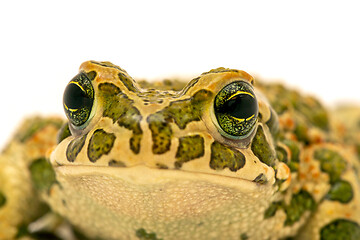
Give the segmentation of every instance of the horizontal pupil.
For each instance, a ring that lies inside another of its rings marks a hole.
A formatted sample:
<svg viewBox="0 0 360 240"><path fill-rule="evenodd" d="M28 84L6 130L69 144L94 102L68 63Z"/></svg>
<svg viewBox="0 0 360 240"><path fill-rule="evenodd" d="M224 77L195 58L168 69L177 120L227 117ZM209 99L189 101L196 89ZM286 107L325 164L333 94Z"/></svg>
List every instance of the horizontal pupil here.
<svg viewBox="0 0 360 240"><path fill-rule="evenodd" d="M91 105L92 104L90 99L86 94L80 87L75 84L69 84L66 88L64 94L64 102L66 106L70 109L77 109L85 107L90 107Z"/></svg>
<svg viewBox="0 0 360 240"><path fill-rule="evenodd" d="M246 119L257 113L258 106L256 100L251 96L247 94L238 94L226 102L224 104L222 107L221 112L226 113L236 118L242 119Z"/></svg>

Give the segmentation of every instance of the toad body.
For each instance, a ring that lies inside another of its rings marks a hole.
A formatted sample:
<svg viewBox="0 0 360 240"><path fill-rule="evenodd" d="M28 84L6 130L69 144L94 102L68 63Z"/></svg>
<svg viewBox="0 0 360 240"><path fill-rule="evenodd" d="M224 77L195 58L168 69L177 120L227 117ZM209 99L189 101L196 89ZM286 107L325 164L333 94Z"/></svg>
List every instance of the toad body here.
<svg viewBox="0 0 360 240"><path fill-rule="evenodd" d="M70 81L65 89L63 103L67 121L54 117L35 117L25 120L1 154L0 161L0 239L37 239L44 235L67 239L281 239L292 237L296 239L360 239L359 129L352 119L360 119L357 109L346 114L336 114L335 124L330 119L328 112L317 100L277 84L254 83L254 78L245 72L233 69L219 68L202 74L185 85L178 81L166 81L157 83L135 82L123 69L108 62L87 61L81 65L79 74Z"/></svg>

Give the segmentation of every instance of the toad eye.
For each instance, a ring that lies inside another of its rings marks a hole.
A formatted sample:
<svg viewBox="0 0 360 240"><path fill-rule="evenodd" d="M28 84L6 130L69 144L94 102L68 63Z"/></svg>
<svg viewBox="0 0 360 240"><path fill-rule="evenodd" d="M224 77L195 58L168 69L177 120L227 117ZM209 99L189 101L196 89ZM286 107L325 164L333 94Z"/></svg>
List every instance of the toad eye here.
<svg viewBox="0 0 360 240"><path fill-rule="evenodd" d="M243 139L249 136L254 130L258 117L258 103L252 87L249 83L242 81L236 81L227 85L216 95L214 103L214 111L219 131L223 136L233 139Z"/></svg>
<svg viewBox="0 0 360 240"><path fill-rule="evenodd" d="M72 79L68 84L64 92L63 99L63 104L64 110L66 115L69 120L74 126L79 127L85 124L89 120L94 100L94 90L90 80L88 76L83 72L81 72Z"/></svg>

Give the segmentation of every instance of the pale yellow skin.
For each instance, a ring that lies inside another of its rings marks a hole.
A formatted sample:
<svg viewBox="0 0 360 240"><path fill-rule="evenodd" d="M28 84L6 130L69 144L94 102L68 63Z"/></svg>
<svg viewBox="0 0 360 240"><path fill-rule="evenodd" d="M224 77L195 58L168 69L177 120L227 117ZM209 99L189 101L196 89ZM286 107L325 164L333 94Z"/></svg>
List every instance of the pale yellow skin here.
<svg viewBox="0 0 360 240"><path fill-rule="evenodd" d="M0 239L15 238L19 224L34 221L38 214L38 196L50 206L52 210L62 216L89 238L114 239L146 239L139 236L139 228L156 235L156 239L278 239L288 237L299 239L320 239L320 229L335 219L347 219L360 225L360 191L359 182L355 169L359 164L352 145L326 140L340 133L329 134L312 127L307 133L311 143L306 146L299 140L300 150L300 161L298 171L291 173L287 164L276 159L272 167L259 160L251 148L252 136L244 140L232 140L223 136L217 125L214 115L213 100L204 105L200 121L190 121L183 130L173 122L169 123L173 132L170 150L163 154L154 154L152 150L152 135L146 120L148 116L162 110L172 102L191 98L198 91L204 89L216 94L227 84L240 80L253 84L253 77L241 71L207 73L200 76L196 84L176 98L162 96L163 102L152 102L146 106L138 93L129 90L118 77L119 71L131 79L126 72L108 63L104 66L91 62L85 62L79 69L85 72L95 71L97 75L92 83L96 94L90 122L82 130L70 125L72 135L64 139L56 146L56 134L58 127L50 124L40 129L25 142L12 140L0 156L0 190L7 194L7 202L0 210ZM143 133L140 144L140 152L136 154L130 150L129 141L132 135L131 131L115 123L111 118L103 116L105 104L98 95L98 86L102 83L111 83L118 87L128 98L133 100L142 117L140 124ZM324 198L330 188L329 175L321 170L319 161L313 159L313 152L322 147L333 150L342 155L347 163L346 168L340 177L352 184L353 196L350 202L344 204ZM286 204L290 204L292 197L301 190L307 190L318 205L315 211L305 211L293 225L283 225L288 216L283 209L277 210L275 215L269 218L264 218L264 213L272 202L282 201ZM211 144L215 141L233 148L242 153L246 159L245 165L237 171L232 171L228 168L214 169L209 166L211 155ZM57 183L52 185L49 191L36 192L33 188L28 167L32 160L46 156L55 170ZM196 134L204 138L204 155L184 163L180 168L176 168L176 152L179 146L179 138ZM102 129L108 133L113 133L116 139L110 152L101 156L96 162L90 162L87 153L90 137L96 129ZM261 92L267 90L261 86L255 90L261 117L255 125L263 128L264 134L272 152L276 155L275 147L284 145L273 138L267 123L271 116L271 105ZM296 141L291 122L296 114L294 109L279 116L279 127L284 137ZM73 162L69 162L66 156L67 148L71 141L83 135L88 134L83 147ZM108 161L121 159L122 167L110 166ZM37 118L24 123L19 132L25 131ZM262 183L253 181L259 174L267 181ZM290 157L292 151L284 146ZM141 89L135 82L134 87Z"/></svg>

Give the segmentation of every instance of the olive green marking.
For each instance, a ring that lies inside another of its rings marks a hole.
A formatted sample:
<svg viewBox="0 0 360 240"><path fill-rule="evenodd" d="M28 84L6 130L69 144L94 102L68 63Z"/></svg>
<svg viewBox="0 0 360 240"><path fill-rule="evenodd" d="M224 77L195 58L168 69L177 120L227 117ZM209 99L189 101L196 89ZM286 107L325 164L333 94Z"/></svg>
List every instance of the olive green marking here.
<svg viewBox="0 0 360 240"><path fill-rule="evenodd" d="M242 153L235 149L230 147L228 147L216 141L212 143L211 148L211 159L209 164L212 169L217 170L221 170L225 168L229 168L230 170L235 172L236 171L242 168L245 164L245 157Z"/></svg>
<svg viewBox="0 0 360 240"><path fill-rule="evenodd" d="M283 202L272 202L267 209L264 214L264 219L265 219L275 216L276 213L278 209L282 208L284 207Z"/></svg>
<svg viewBox="0 0 360 240"><path fill-rule="evenodd" d="M270 132L274 138L275 140L278 137L279 133L279 122L278 117L275 111L271 108L270 111L271 114L269 119L266 123L270 130Z"/></svg>
<svg viewBox="0 0 360 240"><path fill-rule="evenodd" d="M7 200L6 197L3 192L0 192L0 208L5 205Z"/></svg>
<svg viewBox="0 0 360 240"><path fill-rule="evenodd" d="M131 150L136 154L140 152L140 144L142 137L143 133L140 124L142 117L139 111L134 107L129 107L127 111L118 119L117 123L121 126L126 128L127 129L132 130L133 135L132 136L129 141L130 147Z"/></svg>
<svg viewBox="0 0 360 240"><path fill-rule="evenodd" d="M288 164L289 162L289 157L287 152L284 148L280 146L276 146L276 158L280 161Z"/></svg>
<svg viewBox="0 0 360 240"><path fill-rule="evenodd" d="M335 201L338 201L342 203L346 203L350 202L353 198L353 190L351 184L347 181L342 180L338 180L332 184L331 188L327 194L326 197L327 199Z"/></svg>
<svg viewBox="0 0 360 240"><path fill-rule="evenodd" d="M343 157L338 153L332 150L324 148L319 148L321 149L317 149L314 153L314 158L320 161L321 169L322 171L327 172L330 178L330 181L332 184L337 181L340 180L340 177L343 172L346 168L347 164Z"/></svg>
<svg viewBox="0 0 360 240"><path fill-rule="evenodd" d="M170 105L161 111L165 118L165 119L169 119L169 118L173 119L180 129L185 129L187 124L193 121L200 121L202 113L204 106L211 98L213 94L207 90L200 90L194 94L190 99L175 101L170 103Z"/></svg>
<svg viewBox="0 0 360 240"><path fill-rule="evenodd" d="M321 229L320 234L320 239L323 240L356 240L360 239L360 227L358 223L349 220L343 219L337 219L328 224Z"/></svg>
<svg viewBox="0 0 360 240"><path fill-rule="evenodd" d="M114 134L105 132L103 129L99 129L95 130L89 141L88 148L88 156L91 162L95 162L103 155L107 155L111 150L113 146L114 142L116 138Z"/></svg>
<svg viewBox="0 0 360 240"><path fill-rule="evenodd" d="M36 189L40 191L46 191L48 192L53 184L56 183L56 176L54 171L50 163L44 158L39 158L32 162L29 168L31 176L31 179L35 188Z"/></svg>
<svg viewBox="0 0 360 240"><path fill-rule="evenodd" d="M65 123L60 129L57 135L57 142L58 144L63 140L68 137L71 136L70 127L69 129L69 124L67 123Z"/></svg>
<svg viewBox="0 0 360 240"><path fill-rule="evenodd" d="M28 226L26 224L22 224L16 228L19 228L17 229L17 233L15 237L15 239L20 239L24 237L29 237L30 233L29 234Z"/></svg>
<svg viewBox="0 0 360 240"><path fill-rule="evenodd" d="M242 233L240 236L240 240L248 240L249 238L247 234L246 233Z"/></svg>
<svg viewBox="0 0 360 240"><path fill-rule="evenodd" d="M281 114L292 109L295 110L301 114L306 118L307 125L312 125L319 128L323 130L329 130L329 121L328 114L325 109L318 100L314 98L306 96L302 96L298 91L286 88L281 84L269 84L261 83L268 90L264 92L277 113Z"/></svg>
<svg viewBox="0 0 360 240"><path fill-rule="evenodd" d="M152 152L155 154L162 154L170 150L171 143L172 131L170 124L165 120L163 115L159 113L157 113L150 115L147 119L148 125L149 123L149 128L152 134L152 142L153 140L152 148Z"/></svg>
<svg viewBox="0 0 360 240"><path fill-rule="evenodd" d="M17 139L22 143L26 141L39 131L40 131L45 127L49 125L51 125L58 129L60 129L63 124L63 120L53 119L43 118L39 117L35 117L27 120L21 130L22 131L17 132L16 136L14 137Z"/></svg>
<svg viewBox="0 0 360 240"><path fill-rule="evenodd" d="M357 156L357 160L360 161L360 144L359 143L355 143L355 147L354 145Z"/></svg>
<svg viewBox="0 0 360 240"><path fill-rule="evenodd" d="M129 91L135 92L139 92L139 91L134 84L134 80L131 79L123 73L121 71L118 75L118 76L120 80Z"/></svg>
<svg viewBox="0 0 360 240"><path fill-rule="evenodd" d="M93 81L97 75L96 71L89 71L91 72L86 72L86 74L90 81Z"/></svg>
<svg viewBox="0 0 360 240"><path fill-rule="evenodd" d="M126 167L126 164L125 163L121 161L115 160L111 159L113 160L111 160L108 162L108 166L115 167Z"/></svg>
<svg viewBox="0 0 360 240"><path fill-rule="evenodd" d="M298 141L304 142L307 146L310 142L309 136L308 134L309 128L309 124L308 124L304 121L297 120L295 124L294 134L296 135Z"/></svg>
<svg viewBox="0 0 360 240"><path fill-rule="evenodd" d="M288 167L289 166L291 172L294 172L298 171L299 167L300 157L300 147L298 143L294 141L286 139L282 141L290 150L291 154L290 163L288 163Z"/></svg>
<svg viewBox="0 0 360 240"><path fill-rule="evenodd" d="M156 163L156 166L160 169L168 169L170 168L166 165L162 163Z"/></svg>
<svg viewBox="0 0 360 240"><path fill-rule="evenodd" d="M276 158L275 153L270 146L265 136L262 126L258 126L258 128L256 134L253 139L251 147L251 149L256 157L258 157L260 161L268 165L269 166L273 166Z"/></svg>
<svg viewBox="0 0 360 240"><path fill-rule="evenodd" d="M253 182L261 184L263 184L267 183L268 179L267 181L266 175L265 175L262 173L258 175L253 181Z"/></svg>
<svg viewBox="0 0 360 240"><path fill-rule="evenodd" d="M287 205L282 201L272 202L269 206L264 213L264 219L270 218L276 215L277 210L282 209L285 211L287 217L284 223L286 227L287 226L292 226L295 222L299 221L302 215L307 211L314 211L316 208L316 203L312 196L307 191L303 190L302 190L298 193L293 195L289 205Z"/></svg>
<svg viewBox="0 0 360 240"><path fill-rule="evenodd" d="M201 157L204 155L204 138L199 135L195 135L191 136L188 136L179 138L179 145L175 156L177 160L175 163L175 168L181 168L183 163L187 162L194 159Z"/></svg>
<svg viewBox="0 0 360 240"><path fill-rule="evenodd" d="M145 229L141 228L137 230L136 231L136 235L139 240L163 240L159 238L157 238L156 233L147 233Z"/></svg>
<svg viewBox="0 0 360 240"><path fill-rule="evenodd" d="M72 140L71 141L67 147L66 152L66 156L68 161L70 162L74 162L77 156L82 149L85 143L86 137L88 135L84 135L76 138Z"/></svg>
<svg viewBox="0 0 360 240"><path fill-rule="evenodd" d="M321 104L318 100L312 97L305 97L304 96L303 101L296 102L295 109L302 113L309 121L311 123L315 126L318 127L323 130L328 130L329 128L329 120L328 115L326 110Z"/></svg>
<svg viewBox="0 0 360 240"><path fill-rule="evenodd" d="M204 104L209 101L210 101L212 94L210 91L204 90L198 90L191 98L172 102L166 107L162 110L148 116L147 121L149 123L149 127L152 133L153 146L152 147L154 154L161 154L166 152L170 150L172 131L170 123L173 122L181 129L185 129L187 124L193 121L200 121Z"/></svg>
<svg viewBox="0 0 360 240"><path fill-rule="evenodd" d="M289 205L284 206L284 209L287 216L285 223L286 226L292 225L296 222L300 220L301 216L307 211L314 211L316 207L316 203L312 196L307 191L303 190L302 190L298 193L293 195Z"/></svg>
<svg viewBox="0 0 360 240"><path fill-rule="evenodd" d="M105 82L106 83L100 83L98 87L98 88L105 96L102 97L113 97L121 92L120 88L115 85L114 84Z"/></svg>
<svg viewBox="0 0 360 240"><path fill-rule="evenodd" d="M140 126L140 122L142 118L141 114L137 108L133 106L133 101L123 94L118 87L111 83L103 83L99 84L99 88L104 104L105 102L103 116L113 119L113 121L118 123L118 125L132 131L132 136L129 141L130 149L137 155L140 151L140 143L142 138L143 132Z"/></svg>
<svg viewBox="0 0 360 240"><path fill-rule="evenodd" d="M33 232L30 232L29 230L29 226L26 224L21 224L18 228L17 235L16 233L15 239L31 239L42 240L46 239L49 240L59 240L63 239L59 237L54 233L52 232L48 232L51 230L41 230Z"/></svg>

